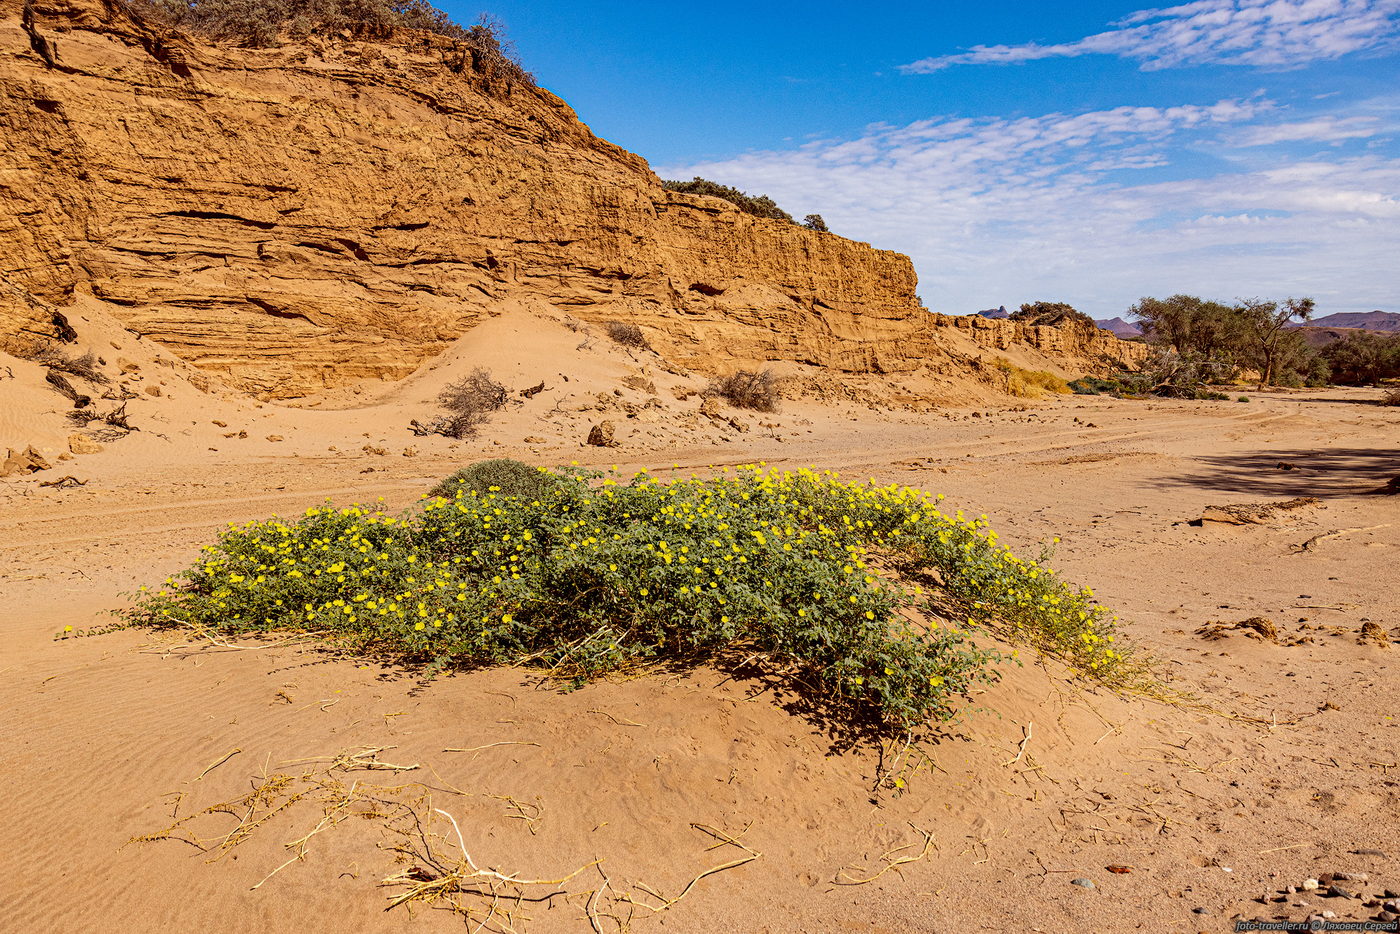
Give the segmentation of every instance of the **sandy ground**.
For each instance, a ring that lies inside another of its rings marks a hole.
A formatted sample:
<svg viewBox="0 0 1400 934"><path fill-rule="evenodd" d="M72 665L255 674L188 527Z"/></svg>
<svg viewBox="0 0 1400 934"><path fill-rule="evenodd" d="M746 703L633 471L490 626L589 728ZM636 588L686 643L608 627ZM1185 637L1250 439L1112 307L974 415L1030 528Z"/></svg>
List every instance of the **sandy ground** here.
<svg viewBox="0 0 1400 934"><path fill-rule="evenodd" d="M1374 917L1362 900L1284 891L1327 872L1367 873L1370 881L1338 883L1369 898L1400 883L1400 735L1394 701L1400 682L1400 497L1369 494L1400 471L1400 411L1368 404L1377 392L1251 393L1248 402L1137 402L1073 396L1040 404L914 413L795 403L777 417L743 416L749 431L662 431L681 416L618 415L621 448L586 448L573 421L525 441L544 409L505 415L470 444L408 435L400 418L207 403L181 435L173 419L160 439L136 435L27 479L0 481L0 774L6 793L0 829L1 930L21 932L271 931L328 932L461 930L462 918L421 908L384 910L394 837L377 820L344 820L307 839L305 856L254 887L297 852L284 846L318 827L324 809L305 802L282 811L221 859L177 841L127 843L207 806L245 794L264 771L298 774L347 749L385 747L380 759L416 770L343 772L345 782L428 785L434 806L453 814L478 865L553 880L600 858L544 901L511 908L515 930L550 932L631 929L692 932L1123 931L1227 931L1235 918ZM704 670L559 691L515 670L422 679L412 672L332 658L303 645L222 647L136 630L63 638L64 627L101 627L128 591L178 570L226 523L295 512L322 501L410 503L440 476L483 455L683 470L763 460L780 467L812 465L946 493L950 506L988 516L1006 541L1024 552L1058 535L1055 565L1120 611L1131 638L1159 655L1172 687L1194 693L1215 710L1093 691L1027 655L941 736L903 790L877 786L880 751L850 744L772 685ZM1281 501L1301 495L1321 500L1261 526L1189 525L1210 504ZM1208 641L1197 629L1262 616L1277 625L1279 643L1234 634ZM751 854L759 858L700 878L672 908L655 913L624 900L658 905L703 872ZM66 472L88 483L64 491L37 485ZM1357 638L1366 620L1381 626L1389 647ZM199 827L226 834L238 820L213 813ZM744 851L694 825L739 838Z"/></svg>

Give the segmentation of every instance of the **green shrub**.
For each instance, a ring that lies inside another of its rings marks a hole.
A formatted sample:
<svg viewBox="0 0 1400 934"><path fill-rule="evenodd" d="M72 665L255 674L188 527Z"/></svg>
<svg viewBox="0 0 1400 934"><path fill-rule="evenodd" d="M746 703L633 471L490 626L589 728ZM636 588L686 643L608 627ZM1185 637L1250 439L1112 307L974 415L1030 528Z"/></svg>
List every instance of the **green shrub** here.
<svg viewBox="0 0 1400 934"><path fill-rule="evenodd" d="M1090 376L1086 376L1067 383L1067 387L1075 394L1092 395L1121 393L1124 389L1123 383L1119 380Z"/></svg>
<svg viewBox="0 0 1400 934"><path fill-rule="evenodd" d="M552 473L510 458L499 458L480 461L461 469L439 482L430 492L430 496L450 499L474 494L480 498L497 493L500 498L512 498L527 501L548 497L559 483Z"/></svg>
<svg viewBox="0 0 1400 934"><path fill-rule="evenodd" d="M1250 399L1246 396L1239 396L1236 401L1239 403L1248 403Z"/></svg>
<svg viewBox="0 0 1400 934"><path fill-rule="evenodd" d="M1092 318L1066 303L1037 301L1022 304L1017 311L1011 313L1008 319L1025 324L1039 326L1056 326L1069 322L1084 324L1097 328L1097 324Z"/></svg>
<svg viewBox="0 0 1400 934"><path fill-rule="evenodd" d="M697 176L690 182L667 180L662 183L665 190L716 197L729 201L745 212L755 216L794 223L794 218L780 207L767 195L752 196L733 187L720 184Z"/></svg>
<svg viewBox="0 0 1400 934"><path fill-rule="evenodd" d="M298 520L273 519L228 529L191 567L155 591L143 588L129 618L153 626L184 625L208 632L308 631L345 648L447 668L524 663L582 683L620 669L649 664L761 663L827 709L887 729L911 729L949 715L976 683L993 676L993 657L970 636L981 625L1056 655L1087 674L1113 684L1125 669L1110 613L1087 590L1068 585L1039 563L1015 558L982 519L943 515L936 499L907 487L843 483L833 474L805 470L787 474L747 467L709 479L655 480L643 472L627 480L574 470L552 472L553 489L536 499L460 490L452 499L432 498L399 518L366 508L311 508Z"/></svg>

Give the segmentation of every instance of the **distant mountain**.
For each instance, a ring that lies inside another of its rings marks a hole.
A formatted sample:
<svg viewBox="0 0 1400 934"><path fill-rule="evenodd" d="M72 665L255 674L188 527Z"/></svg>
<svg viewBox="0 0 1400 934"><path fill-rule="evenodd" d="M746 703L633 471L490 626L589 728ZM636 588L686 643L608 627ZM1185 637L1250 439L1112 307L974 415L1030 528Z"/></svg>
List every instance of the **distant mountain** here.
<svg viewBox="0 0 1400 934"><path fill-rule="evenodd" d="M1364 313L1336 313L1309 321L1304 326L1316 328L1349 328L1390 332L1400 331L1400 313L1391 313L1378 310Z"/></svg>
<svg viewBox="0 0 1400 934"><path fill-rule="evenodd" d="M1125 339L1135 337L1141 337L1143 333L1139 326L1120 317L1116 317L1106 320L1099 320L1095 322L1099 327L1109 331L1119 338Z"/></svg>
<svg viewBox="0 0 1400 934"><path fill-rule="evenodd" d="M1011 315L1003 304L995 309L987 309L979 311L976 314L983 317L993 319L1006 319Z"/></svg>

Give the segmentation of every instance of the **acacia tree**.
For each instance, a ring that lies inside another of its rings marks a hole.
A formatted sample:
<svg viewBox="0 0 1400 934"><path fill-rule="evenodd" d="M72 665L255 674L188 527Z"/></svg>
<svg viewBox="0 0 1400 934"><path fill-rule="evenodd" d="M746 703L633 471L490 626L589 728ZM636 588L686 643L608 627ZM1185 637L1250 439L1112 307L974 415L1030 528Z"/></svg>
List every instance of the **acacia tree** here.
<svg viewBox="0 0 1400 934"><path fill-rule="evenodd" d="M1239 352L1242 348L1242 321L1234 308L1220 303L1185 294L1176 294L1164 299L1145 297L1128 309L1128 316L1136 321L1150 342L1168 344L1179 354L1196 355L1220 365L1232 365L1238 362Z"/></svg>
<svg viewBox="0 0 1400 934"><path fill-rule="evenodd" d="M1282 361L1296 356L1302 362L1305 342L1301 334L1288 328L1292 322L1310 320L1316 303L1310 298L1289 298L1281 302L1252 299L1241 301L1235 309L1244 323L1248 342L1255 356L1260 374L1259 388L1274 383Z"/></svg>

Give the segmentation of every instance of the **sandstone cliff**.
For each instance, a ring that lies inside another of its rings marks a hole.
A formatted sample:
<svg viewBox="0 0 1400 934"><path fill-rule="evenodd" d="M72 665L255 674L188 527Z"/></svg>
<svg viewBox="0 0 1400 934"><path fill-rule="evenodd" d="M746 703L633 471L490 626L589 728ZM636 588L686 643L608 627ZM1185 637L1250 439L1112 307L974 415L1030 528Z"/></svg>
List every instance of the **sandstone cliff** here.
<svg viewBox="0 0 1400 934"><path fill-rule="evenodd" d="M224 49L134 19L112 0L0 0L0 347L21 354L55 332L67 310L99 309L188 362L262 396L289 397L367 377L401 378L466 332L506 298L541 299L586 321L635 321L671 364L711 372L729 361L792 361L852 373L907 373L950 361L941 321L919 307L908 257L843 238L745 214L724 201L664 191L644 160L594 136L562 101L542 89L505 83L477 70L443 37L407 33L390 42L310 41L272 50ZM1023 341L1055 355L1132 358L1140 351L1097 331L959 322L981 346Z"/></svg>

